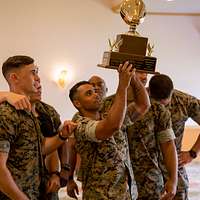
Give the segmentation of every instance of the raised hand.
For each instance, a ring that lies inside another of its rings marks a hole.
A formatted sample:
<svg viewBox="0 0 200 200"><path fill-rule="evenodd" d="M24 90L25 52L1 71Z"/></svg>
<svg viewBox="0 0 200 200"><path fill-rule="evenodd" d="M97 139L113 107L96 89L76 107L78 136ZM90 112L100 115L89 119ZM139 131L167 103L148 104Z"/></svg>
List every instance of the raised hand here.
<svg viewBox="0 0 200 200"><path fill-rule="evenodd" d="M132 64L128 64L130 63L127 61L123 64L120 64L118 68L119 76L119 84L123 86L124 87L128 88L128 87L130 84L130 82L132 78L135 74L135 67L134 69Z"/></svg>
<svg viewBox="0 0 200 200"><path fill-rule="evenodd" d="M73 131L76 129L77 125L77 123L75 123L69 120L68 120L64 121L64 122L59 129L60 133L60 134L63 138L67 138L72 135Z"/></svg>

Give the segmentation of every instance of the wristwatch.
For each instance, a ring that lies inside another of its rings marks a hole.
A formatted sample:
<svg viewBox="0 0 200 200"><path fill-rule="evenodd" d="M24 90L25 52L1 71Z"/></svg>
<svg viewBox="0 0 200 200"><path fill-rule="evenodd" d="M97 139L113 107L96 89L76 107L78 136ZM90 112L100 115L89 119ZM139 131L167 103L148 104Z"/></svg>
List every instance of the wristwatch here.
<svg viewBox="0 0 200 200"><path fill-rule="evenodd" d="M59 178L60 176L60 172L58 171L54 171L49 173L50 175L54 175L54 174L58 176Z"/></svg>
<svg viewBox="0 0 200 200"><path fill-rule="evenodd" d="M70 171L71 168L69 164L68 163L64 163L62 164L61 165L61 169L65 170L66 171Z"/></svg>
<svg viewBox="0 0 200 200"><path fill-rule="evenodd" d="M197 157L197 153L193 150L191 149L189 152L189 153L191 157L191 158L195 159Z"/></svg>

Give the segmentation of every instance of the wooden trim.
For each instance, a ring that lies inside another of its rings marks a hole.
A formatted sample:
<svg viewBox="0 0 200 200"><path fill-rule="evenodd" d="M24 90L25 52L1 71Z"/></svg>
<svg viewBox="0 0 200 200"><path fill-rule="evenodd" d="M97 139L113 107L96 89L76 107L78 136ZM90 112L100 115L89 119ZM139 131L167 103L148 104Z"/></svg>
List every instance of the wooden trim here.
<svg viewBox="0 0 200 200"><path fill-rule="evenodd" d="M189 13L185 12L181 13L182 12L178 13L180 12L147 12L147 15L152 15L167 16L192 16L190 17L196 16L200 16L200 13Z"/></svg>
<svg viewBox="0 0 200 200"><path fill-rule="evenodd" d="M147 12L147 15L151 15L166 16L187 16L191 17L196 16L200 16L200 13L196 13L184 12ZM112 7L111 10L115 13L119 13L120 11L120 9L121 3L117 5Z"/></svg>

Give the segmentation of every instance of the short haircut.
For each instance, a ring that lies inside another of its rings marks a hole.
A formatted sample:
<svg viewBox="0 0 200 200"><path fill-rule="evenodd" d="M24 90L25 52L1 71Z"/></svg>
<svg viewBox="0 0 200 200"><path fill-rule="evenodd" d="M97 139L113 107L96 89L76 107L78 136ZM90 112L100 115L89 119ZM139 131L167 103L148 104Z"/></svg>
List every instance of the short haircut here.
<svg viewBox="0 0 200 200"><path fill-rule="evenodd" d="M152 77L149 82L149 86L150 96L155 99L158 100L166 99L170 97L170 95L174 88L173 83L170 77L164 74L159 74Z"/></svg>
<svg viewBox="0 0 200 200"><path fill-rule="evenodd" d="M10 57L3 63L2 68L2 72L4 77L6 78L7 74L12 70L14 69L18 69L23 66L26 65L28 65L34 63L34 59L28 56L21 55L17 55L17 56Z"/></svg>
<svg viewBox="0 0 200 200"><path fill-rule="evenodd" d="M72 102L74 102L72 101L76 98L77 90L80 86L87 84L91 85L92 84L88 81L81 81L77 83L70 89L69 93L69 97Z"/></svg>

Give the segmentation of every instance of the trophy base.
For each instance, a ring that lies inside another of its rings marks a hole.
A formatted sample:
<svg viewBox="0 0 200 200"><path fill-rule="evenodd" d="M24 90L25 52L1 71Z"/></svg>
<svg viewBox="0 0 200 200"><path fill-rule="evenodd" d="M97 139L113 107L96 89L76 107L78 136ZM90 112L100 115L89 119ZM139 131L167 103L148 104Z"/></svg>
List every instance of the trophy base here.
<svg viewBox="0 0 200 200"><path fill-rule="evenodd" d="M139 71L152 74L156 74L155 69L157 58L153 57L139 55L123 53L119 52L104 52L102 64L98 64L99 67L107 68L112 69L118 69L119 65L124 63L128 60L131 65L132 63L134 68L135 67L137 71Z"/></svg>
<svg viewBox="0 0 200 200"><path fill-rule="evenodd" d="M120 34L118 35L117 36L117 41L122 40L122 44L119 47L118 51L122 53L127 53L132 54L145 56L146 54L147 45L148 41L148 38L143 37L139 36L130 35L124 34Z"/></svg>

